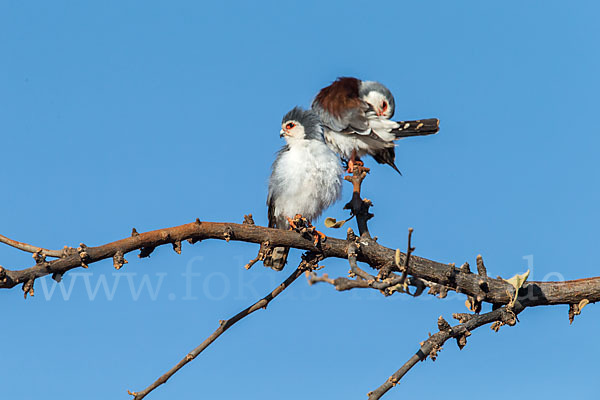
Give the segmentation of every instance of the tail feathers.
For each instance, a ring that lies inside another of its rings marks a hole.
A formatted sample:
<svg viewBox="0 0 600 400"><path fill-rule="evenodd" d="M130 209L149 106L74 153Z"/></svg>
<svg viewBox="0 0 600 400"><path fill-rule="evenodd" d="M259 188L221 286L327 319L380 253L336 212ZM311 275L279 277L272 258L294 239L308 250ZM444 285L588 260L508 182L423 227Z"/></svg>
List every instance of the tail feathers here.
<svg viewBox="0 0 600 400"><path fill-rule="evenodd" d="M439 121L436 117L431 119L425 119L413 121L397 121L399 127L392 130L391 132L395 137L397 139L407 137L428 135L437 133L439 130Z"/></svg>
<svg viewBox="0 0 600 400"><path fill-rule="evenodd" d="M265 267L269 267L275 270L279 271L283 269L286 263L289 250L289 248L285 247L277 247L273 249L271 254L265 257L263 263Z"/></svg>
<svg viewBox="0 0 600 400"><path fill-rule="evenodd" d="M390 166L402 176L402 174L395 164L395 151L393 147L391 148L386 148L378 151L372 154L372 156L378 163L382 164L386 164Z"/></svg>

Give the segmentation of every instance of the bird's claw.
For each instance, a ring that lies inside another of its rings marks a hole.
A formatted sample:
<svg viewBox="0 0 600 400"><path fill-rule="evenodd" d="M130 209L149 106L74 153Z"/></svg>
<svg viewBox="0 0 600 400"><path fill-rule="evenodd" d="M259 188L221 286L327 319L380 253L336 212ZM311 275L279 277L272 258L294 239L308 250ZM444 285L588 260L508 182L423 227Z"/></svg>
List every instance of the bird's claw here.
<svg viewBox="0 0 600 400"><path fill-rule="evenodd" d="M307 224L310 225L310 223L304 218L300 214L296 214L293 219L288 217L286 217L287 220L290 227L289 230L295 230L297 231Z"/></svg>
<svg viewBox="0 0 600 400"><path fill-rule="evenodd" d="M323 233L315 229L314 229L312 233L314 236L314 245L317 246L320 241L324 242L327 238L327 236Z"/></svg>
<svg viewBox="0 0 600 400"><path fill-rule="evenodd" d="M353 174L355 168L357 167L359 168L364 167L364 163L360 160L358 159L354 160L350 159L348 162L348 167L347 172L351 174Z"/></svg>
<svg viewBox="0 0 600 400"><path fill-rule="evenodd" d="M326 241L326 235L319 231L313 226L309 220L303 217L299 214L296 214L293 219L288 217L286 218L288 222L290 228L288 229L298 232L304 236L308 234L313 240L314 245L317 246L319 242Z"/></svg>

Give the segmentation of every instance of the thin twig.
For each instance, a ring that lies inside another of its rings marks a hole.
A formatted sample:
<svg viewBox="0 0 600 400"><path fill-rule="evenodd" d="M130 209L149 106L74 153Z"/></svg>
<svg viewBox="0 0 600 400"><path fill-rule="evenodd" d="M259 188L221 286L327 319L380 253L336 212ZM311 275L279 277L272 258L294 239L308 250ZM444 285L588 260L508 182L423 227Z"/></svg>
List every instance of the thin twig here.
<svg viewBox="0 0 600 400"><path fill-rule="evenodd" d="M422 343L419 349L416 353L379 387L373 391L368 393L368 400L376 400L381 398L384 394L398 383L406 373L420 361L425 360L429 355L434 361L437 356L437 352L441 350L444 343L451 338L464 339L462 346L466 343L466 337L469 336L471 331L481 326L497 321L503 324L514 325L516 322L516 315L524 309L520 304L518 310L509 311L504 307L498 309L481 315L472 314L468 315L468 320L464 322L447 329L441 330L430 337ZM456 314L455 319L461 317L465 314ZM460 342L458 346L462 348Z"/></svg>
<svg viewBox="0 0 600 400"><path fill-rule="evenodd" d="M42 253L47 256L59 258L64 254L62 250L51 250L35 246L25 243L16 241L2 235L0 235L0 243L4 243L8 245L23 251L31 253Z"/></svg>
<svg viewBox="0 0 600 400"><path fill-rule="evenodd" d="M222 334L237 322L256 311L260 309L266 309L267 305L284 290L288 287L300 276L306 271L311 270L316 264L318 258L309 259L305 258L293 273L272 291L260 300L248 307L231 318L224 321L220 321L220 326L201 344L190 352L172 368L145 389L139 392L127 392L134 397L133 400L141 400L152 391L164 383L180 369L195 358Z"/></svg>
<svg viewBox="0 0 600 400"><path fill-rule="evenodd" d="M401 280L400 278L401 283L403 283L407 276L408 272L409 264L412 253L415 249L411 244L412 235L413 231L413 228L409 228L408 233L408 239L407 250L405 260L402 271Z"/></svg>

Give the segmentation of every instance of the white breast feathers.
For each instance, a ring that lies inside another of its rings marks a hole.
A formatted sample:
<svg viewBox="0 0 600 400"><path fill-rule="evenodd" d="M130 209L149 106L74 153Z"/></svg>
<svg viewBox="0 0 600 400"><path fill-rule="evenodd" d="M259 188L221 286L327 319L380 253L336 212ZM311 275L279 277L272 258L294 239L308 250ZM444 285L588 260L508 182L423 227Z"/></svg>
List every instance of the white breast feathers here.
<svg viewBox="0 0 600 400"><path fill-rule="evenodd" d="M288 151L282 152L274 167L270 185L270 191L273 195L275 216L293 218L297 213L312 221L317 218L327 208L340 198L341 194L342 178L343 171L338 156L331 151L324 143L316 140L303 140L290 147Z"/></svg>

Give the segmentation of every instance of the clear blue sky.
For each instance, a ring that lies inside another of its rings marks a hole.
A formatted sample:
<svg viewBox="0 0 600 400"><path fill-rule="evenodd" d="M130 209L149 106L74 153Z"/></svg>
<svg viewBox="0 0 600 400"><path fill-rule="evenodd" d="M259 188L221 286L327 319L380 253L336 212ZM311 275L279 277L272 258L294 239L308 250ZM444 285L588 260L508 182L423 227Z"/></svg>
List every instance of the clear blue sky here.
<svg viewBox="0 0 600 400"><path fill-rule="evenodd" d="M127 236L133 227L143 231L190 222L196 219L241 222L244 213L253 213L258 224L266 224L265 201L270 164L281 143L278 134L282 115L295 105L308 106L315 93L338 76L349 75L382 81L395 93L398 119L437 117L442 121L439 136L404 140L397 149L401 178L390 168L366 161L373 169L363 189L375 205L371 230L385 246L405 248L407 227L415 227L416 254L444 262L472 262L481 252L491 275L509 277L530 267L534 280L576 279L600 274L597 252L600 196L598 158L599 6L592 1L418 2L204 2L182 1L24 2L3 0L0 5L1 234L46 247L98 245ZM36 297L24 301L20 289L0 291L2 307L0 381L5 399L129 399L126 390L141 390L208 336L219 323L265 294L292 270L277 273L258 265L246 272L242 266L257 253L255 245L209 241L191 246L186 243L180 256L165 246L143 261L131 253L128 266L116 273L109 260L65 275L63 291L49 278L36 282ZM408 359L436 325L437 316L466 311L463 297L454 295L445 300L399 296L384 298L376 292L337 293L327 285L308 286L303 278L264 311L241 322L149 398L300 399L362 399ZM469 396L503 400L507 396L559 398L597 396L597 375L599 311L593 304L569 327L566 306L526 310L517 326L493 333L487 326L476 331L462 351L449 341L434 364L429 360L417 367L385 398L400 399L447 394L465 396L459 380L468 380ZM31 256L2 245L0 263L10 270L32 266ZM330 276L345 275L348 265L336 260L326 262ZM346 216L342 201L325 214L338 218Z"/></svg>

